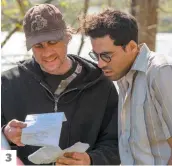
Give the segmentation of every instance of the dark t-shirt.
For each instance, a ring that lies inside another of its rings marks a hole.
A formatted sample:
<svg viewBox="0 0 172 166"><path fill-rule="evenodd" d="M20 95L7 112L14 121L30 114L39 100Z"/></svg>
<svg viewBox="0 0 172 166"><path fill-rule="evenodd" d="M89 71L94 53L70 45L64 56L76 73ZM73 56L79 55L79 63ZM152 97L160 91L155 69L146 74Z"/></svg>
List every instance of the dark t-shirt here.
<svg viewBox="0 0 172 166"><path fill-rule="evenodd" d="M70 76L75 72L77 65L77 61L76 63L75 59L71 58L72 62L72 67L68 72L63 75L55 75L47 73L43 71L44 80L49 86L49 87L54 94L55 91L58 87L61 82L61 81L66 79ZM73 86L75 83L76 87L79 83L80 85L81 80L81 78L84 74L84 73L83 69L82 72L79 74L77 76L69 85L72 83Z"/></svg>

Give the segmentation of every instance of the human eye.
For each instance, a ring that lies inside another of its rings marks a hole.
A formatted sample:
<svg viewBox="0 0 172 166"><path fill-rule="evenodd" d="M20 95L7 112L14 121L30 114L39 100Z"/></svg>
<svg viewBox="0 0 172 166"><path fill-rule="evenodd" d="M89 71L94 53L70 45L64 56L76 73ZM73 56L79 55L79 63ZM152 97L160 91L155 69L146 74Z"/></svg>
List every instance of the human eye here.
<svg viewBox="0 0 172 166"><path fill-rule="evenodd" d="M105 52L100 55L106 58L111 58L112 57L112 53L110 52Z"/></svg>
<svg viewBox="0 0 172 166"><path fill-rule="evenodd" d="M53 41L47 41L49 42L47 43L52 45L58 43L58 41L55 41L51 40Z"/></svg>
<svg viewBox="0 0 172 166"><path fill-rule="evenodd" d="M34 47L37 48L43 48L43 45L39 43L40 44L35 44Z"/></svg>

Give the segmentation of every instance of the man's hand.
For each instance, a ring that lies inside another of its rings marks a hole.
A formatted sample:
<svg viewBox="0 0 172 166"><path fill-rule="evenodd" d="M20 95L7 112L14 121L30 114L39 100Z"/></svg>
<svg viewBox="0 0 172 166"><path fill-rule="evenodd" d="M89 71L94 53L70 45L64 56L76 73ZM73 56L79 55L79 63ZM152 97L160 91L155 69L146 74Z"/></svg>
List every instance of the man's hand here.
<svg viewBox="0 0 172 166"><path fill-rule="evenodd" d="M22 128L24 128L28 125L27 124L21 121L19 121L15 119L14 119L10 121L7 125L4 130L4 134L8 140L12 142L18 146L23 146L25 145L21 143L21 138Z"/></svg>
<svg viewBox="0 0 172 166"><path fill-rule="evenodd" d="M90 165L91 163L91 161L89 155L86 153L70 152L66 152L64 155L64 157L58 158L56 162L56 165Z"/></svg>

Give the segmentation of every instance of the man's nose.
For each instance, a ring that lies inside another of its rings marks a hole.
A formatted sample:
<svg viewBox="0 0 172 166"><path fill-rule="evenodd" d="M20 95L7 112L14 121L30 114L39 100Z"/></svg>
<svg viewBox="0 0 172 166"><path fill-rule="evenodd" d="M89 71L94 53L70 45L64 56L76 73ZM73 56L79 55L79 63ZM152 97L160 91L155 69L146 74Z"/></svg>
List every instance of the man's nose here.
<svg viewBox="0 0 172 166"><path fill-rule="evenodd" d="M45 49L44 47L43 56L44 57L48 57L52 55L53 53L54 55L54 52L52 48L46 47Z"/></svg>
<svg viewBox="0 0 172 166"><path fill-rule="evenodd" d="M103 68L105 67L107 63L104 61L99 57L98 63L98 67L102 69Z"/></svg>

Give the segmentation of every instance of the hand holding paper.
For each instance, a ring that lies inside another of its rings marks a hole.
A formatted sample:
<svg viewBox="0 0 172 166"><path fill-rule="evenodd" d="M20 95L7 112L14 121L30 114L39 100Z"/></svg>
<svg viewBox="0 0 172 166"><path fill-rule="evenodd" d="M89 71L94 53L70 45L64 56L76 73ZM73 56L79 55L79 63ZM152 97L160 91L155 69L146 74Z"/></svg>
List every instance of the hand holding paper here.
<svg viewBox="0 0 172 166"><path fill-rule="evenodd" d="M65 152L78 152L83 153L90 147L88 146L90 145L79 142L68 148L63 150L59 147L59 142L62 125L62 122L66 120L64 113L60 113L55 112L57 113L36 114L31 115L27 115L25 122L27 123L27 127L23 129L22 130L21 142L24 144L38 146L44 146L32 154L28 156L28 158L32 163L39 164L48 164L54 162L56 162L57 158L62 157Z"/></svg>
<svg viewBox="0 0 172 166"><path fill-rule="evenodd" d="M89 147L89 145L88 144L84 144L84 143L79 142L77 143L76 143L72 146L66 149L62 150L61 149L60 147L56 148L58 147L45 147L41 148L29 156L28 155L28 159L32 162L36 164L48 164L54 162L56 162L57 158L61 157L65 154L63 153L70 152L77 152L84 153Z"/></svg>

